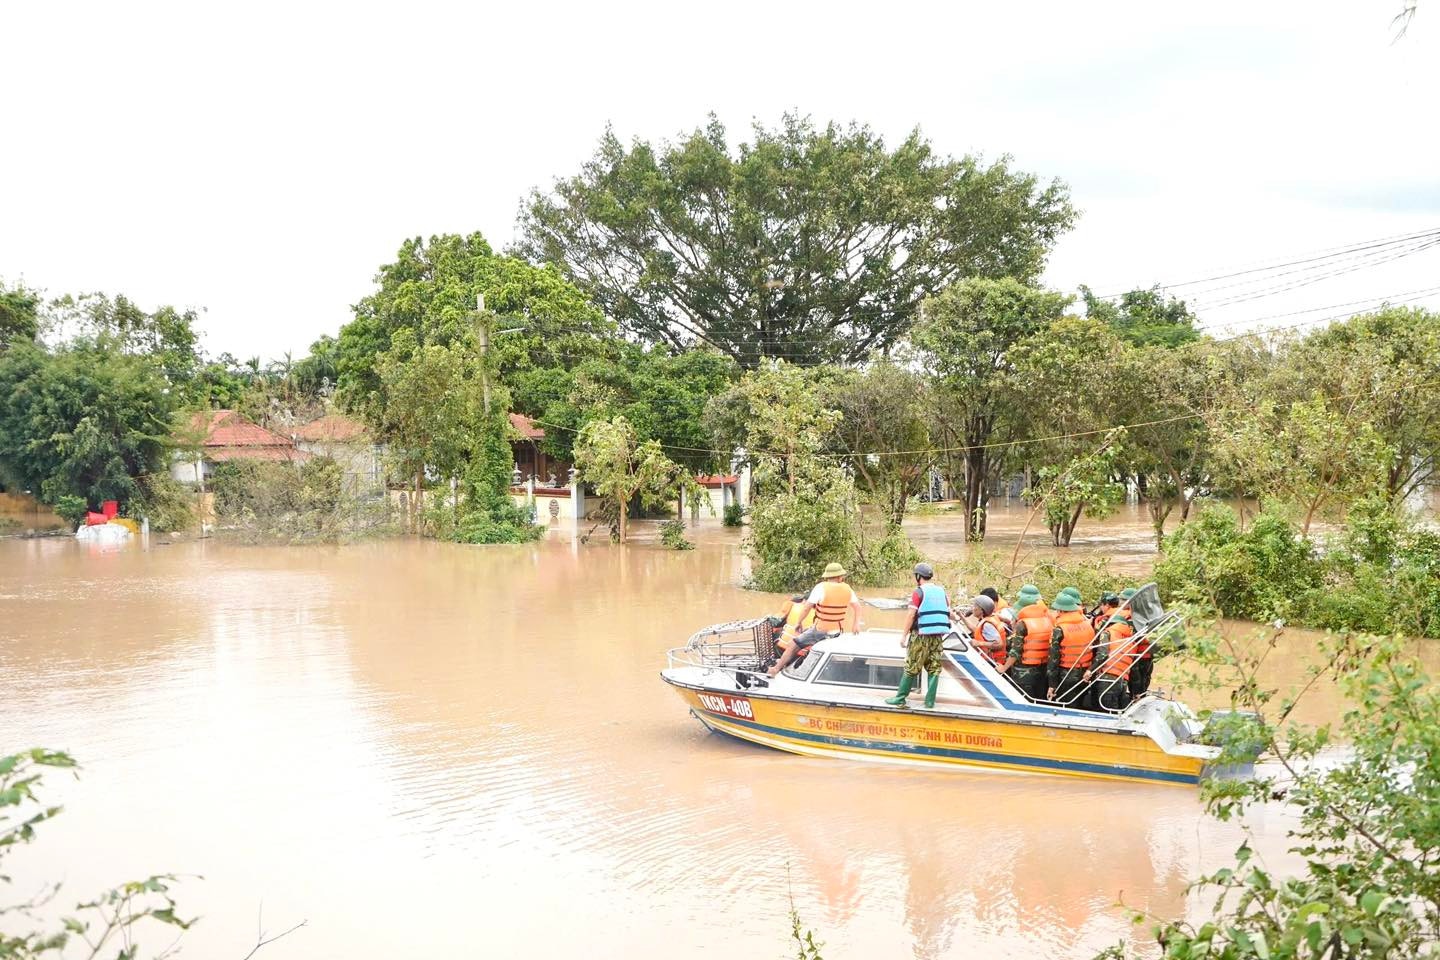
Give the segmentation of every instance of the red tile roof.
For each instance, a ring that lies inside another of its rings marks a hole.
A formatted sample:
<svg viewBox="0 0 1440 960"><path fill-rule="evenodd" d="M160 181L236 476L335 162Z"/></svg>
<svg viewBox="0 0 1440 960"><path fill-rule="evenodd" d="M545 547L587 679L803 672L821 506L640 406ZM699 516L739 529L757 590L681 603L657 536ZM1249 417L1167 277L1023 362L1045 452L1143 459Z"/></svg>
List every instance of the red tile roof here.
<svg viewBox="0 0 1440 960"><path fill-rule="evenodd" d="M512 412L508 414L511 425L526 439L542 439L545 435L544 430L536 426L530 418L522 414Z"/></svg>
<svg viewBox="0 0 1440 960"><path fill-rule="evenodd" d="M718 487L724 485L732 485L738 483L738 476L732 474L728 475L697 475L695 479L701 485L707 487Z"/></svg>
<svg viewBox="0 0 1440 960"><path fill-rule="evenodd" d="M312 442L323 442L340 443L368 439L366 427L362 423L339 414L329 414L296 429L294 435L297 439Z"/></svg>
<svg viewBox="0 0 1440 960"><path fill-rule="evenodd" d="M196 414L193 420L196 429L206 431L202 445L204 457L215 462L244 459L302 461L309 458L309 454L297 449L291 440L258 425L234 410L215 410Z"/></svg>

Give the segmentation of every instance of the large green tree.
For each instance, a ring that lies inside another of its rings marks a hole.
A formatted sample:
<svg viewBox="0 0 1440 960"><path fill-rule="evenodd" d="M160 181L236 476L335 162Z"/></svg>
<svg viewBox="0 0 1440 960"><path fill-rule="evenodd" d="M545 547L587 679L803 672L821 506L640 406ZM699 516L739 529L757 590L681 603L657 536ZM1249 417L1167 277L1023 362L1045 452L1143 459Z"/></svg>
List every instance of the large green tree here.
<svg viewBox="0 0 1440 960"><path fill-rule="evenodd" d="M444 346L475 337L477 321L489 323L488 361L497 375L538 367L564 367L577 356L590 356L601 348L600 339L612 335L613 328L589 300L553 268L537 267L518 258L496 254L479 233L406 239L393 262L381 267L376 277L377 289L355 305L355 319L343 327L333 350L321 340L312 347L312 354L332 354L338 384L337 395L344 407L375 420L383 416L385 398L377 368L378 357L390 349L393 336L404 329L417 347ZM478 298L484 297L485 314L478 314Z"/></svg>
<svg viewBox="0 0 1440 960"><path fill-rule="evenodd" d="M175 400L160 365L150 356L125 353L109 337L75 340L52 353L33 343L16 343L0 355L0 471L12 485L35 491L44 501L52 503L65 495L80 496L93 505L107 498L128 501L139 493L138 476L163 469Z"/></svg>
<svg viewBox="0 0 1440 960"><path fill-rule="evenodd" d="M573 463L573 444L581 429L589 422L623 415L641 441L657 440L670 458L694 473L729 469L730 454L718 452L704 418L707 401L730 387L738 371L733 361L711 349L694 349L676 353L658 347L649 349L617 339L592 356L582 356L567 366L533 367L508 374L516 408L541 421L547 434L542 444L549 455Z"/></svg>
<svg viewBox="0 0 1440 960"><path fill-rule="evenodd" d="M924 317L911 335L922 367L936 389L937 420L933 435L943 452L938 461L950 481L963 489L970 539L982 540L985 533L989 483L1004 460L993 447L1003 441L1016 439L1023 428L1023 416L1029 405L1050 403L1052 398L1014 383L1012 348L1045 329L1062 315L1071 299L1065 295L1030 286L1009 277L997 279L978 278L960 281L925 302Z"/></svg>
<svg viewBox="0 0 1440 960"><path fill-rule="evenodd" d="M95 293L78 296L62 296L49 304L46 325L61 335L104 344L110 351L147 357L185 401L190 400L191 387L202 364L199 335L195 328L199 316L194 309L181 310L167 304L149 313L127 297Z"/></svg>
<svg viewBox="0 0 1440 960"><path fill-rule="evenodd" d="M923 489L933 460L930 437L930 393L927 382L917 373L893 362L883 361L847 374L829 393L842 416L835 435L863 494L883 512L888 533L900 529L909 500Z"/></svg>
<svg viewBox="0 0 1440 960"><path fill-rule="evenodd" d="M1068 547L1075 528L1085 512L1098 519L1108 515L1124 497L1124 489L1114 476L1117 438L1101 434L1118 422L1119 399L1125 394L1119 375L1126 344L1106 324L1095 318L1064 317L1019 343L1012 350L1013 375L1004 388L1012 392L1017 417L1026 432L1026 444L1017 448L1012 460L1025 463L1030 481L1025 497L1042 511L1054 545Z"/></svg>
<svg viewBox="0 0 1440 960"><path fill-rule="evenodd" d="M1389 446L1390 452L1385 468L1385 488L1392 500L1403 501L1434 475L1440 464L1440 355L1440 312L1395 306L1329 326L1289 345L1277 372L1276 391L1295 400L1314 390L1367 422Z"/></svg>
<svg viewBox="0 0 1440 960"><path fill-rule="evenodd" d="M628 331L645 339L678 347L707 342L749 369L771 356L803 364L854 360L895 343L910 327L921 300L964 276L1038 276L1053 242L1075 219L1065 185L1012 170L1006 157L994 163L940 156L917 130L892 148L866 125L817 125L788 114L776 129L755 125L751 141L733 148L717 119L674 143L623 142L608 129L595 155L578 173L532 195L520 215L526 255L557 265Z"/></svg>

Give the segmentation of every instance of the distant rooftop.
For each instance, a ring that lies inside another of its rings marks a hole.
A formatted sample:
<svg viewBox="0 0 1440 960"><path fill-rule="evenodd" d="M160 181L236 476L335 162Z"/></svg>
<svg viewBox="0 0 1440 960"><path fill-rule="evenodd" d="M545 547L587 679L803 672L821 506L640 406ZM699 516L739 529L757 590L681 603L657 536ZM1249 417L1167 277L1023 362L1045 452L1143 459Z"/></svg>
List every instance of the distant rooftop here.
<svg viewBox="0 0 1440 960"><path fill-rule="evenodd" d="M543 429L535 425L530 418L522 414L512 412L508 414L511 425L526 439L543 439L546 435Z"/></svg>
<svg viewBox="0 0 1440 960"><path fill-rule="evenodd" d="M192 421L196 429L205 431L205 436L202 445L204 458L216 462L222 462L238 459L296 461L308 459L309 454L297 449L290 439L260 426L236 411L221 409L196 414Z"/></svg>
<svg viewBox="0 0 1440 960"><path fill-rule="evenodd" d="M297 428L294 433L295 439L310 442L319 442L342 443L368 439L368 432L364 424L351 418L338 414L329 414Z"/></svg>

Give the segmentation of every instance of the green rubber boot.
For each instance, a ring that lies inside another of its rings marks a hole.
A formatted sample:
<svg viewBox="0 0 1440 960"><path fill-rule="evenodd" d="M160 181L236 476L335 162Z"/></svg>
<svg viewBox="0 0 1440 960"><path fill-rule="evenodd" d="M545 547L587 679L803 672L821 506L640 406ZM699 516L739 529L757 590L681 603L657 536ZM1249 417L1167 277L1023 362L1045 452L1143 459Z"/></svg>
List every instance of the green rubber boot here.
<svg viewBox="0 0 1440 960"><path fill-rule="evenodd" d="M885 703L896 706L905 706L907 697L913 685L916 678L907 673L904 673L900 682L897 695L890 698L886 698Z"/></svg>
<svg viewBox="0 0 1440 960"><path fill-rule="evenodd" d="M938 673L934 673L929 676L924 699L924 706L928 709L935 707L939 675Z"/></svg>

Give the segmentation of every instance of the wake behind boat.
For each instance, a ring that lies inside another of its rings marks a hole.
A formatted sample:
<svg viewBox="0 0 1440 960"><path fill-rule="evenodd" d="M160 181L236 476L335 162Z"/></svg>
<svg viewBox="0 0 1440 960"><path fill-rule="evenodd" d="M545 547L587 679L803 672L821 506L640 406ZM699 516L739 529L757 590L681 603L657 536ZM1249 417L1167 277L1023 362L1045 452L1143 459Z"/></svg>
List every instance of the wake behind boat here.
<svg viewBox="0 0 1440 960"><path fill-rule="evenodd" d="M1162 783L1196 784L1205 776L1249 775L1251 765L1215 765L1222 748L1205 743L1205 725L1186 705L1151 691L1117 712L1098 712L1030 698L1009 681L961 630L947 635L934 708L914 709L886 704L900 679L906 657L899 630L875 628L833 636L816 643L809 654L770 678L763 669L775 656L772 627L765 619L716 624L696 632L684 646L670 650L662 677L688 705L692 714L711 731L797 754L929 767L958 767ZM1177 627L1180 619L1159 609L1158 597L1133 642L1157 638Z"/></svg>

